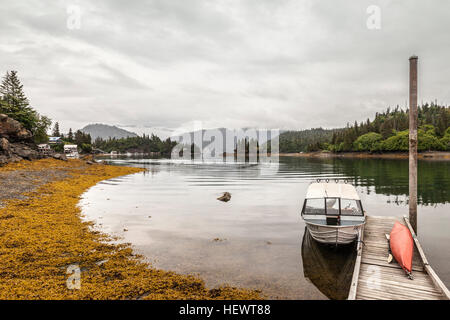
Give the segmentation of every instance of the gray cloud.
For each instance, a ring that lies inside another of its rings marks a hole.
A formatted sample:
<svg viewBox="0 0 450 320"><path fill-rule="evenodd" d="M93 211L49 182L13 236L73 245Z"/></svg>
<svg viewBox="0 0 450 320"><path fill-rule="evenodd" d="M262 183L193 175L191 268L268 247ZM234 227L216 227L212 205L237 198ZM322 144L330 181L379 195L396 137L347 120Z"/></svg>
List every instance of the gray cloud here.
<svg viewBox="0 0 450 320"><path fill-rule="evenodd" d="M433 5L417 0L388 1L320 0L286 0L278 1L262 0L118 1L91 1L81 0L49 2L41 1L4 2L0 7L0 28L0 72L16 68L23 81L26 92L36 109L59 122L64 130L81 127L88 123L99 122L143 128L154 127L175 128L199 119L208 127L256 127L294 129L322 126L337 127L356 120L362 121L388 106L405 106L408 92L408 57L416 53L420 58L420 99L427 101L437 99L444 104L450 101L450 92L448 84L450 44L448 35L450 2L443 0L433 1ZM68 5L79 5L82 12L80 30L69 30L66 26ZM381 30L369 30L366 26L368 5L378 5L381 9Z"/></svg>

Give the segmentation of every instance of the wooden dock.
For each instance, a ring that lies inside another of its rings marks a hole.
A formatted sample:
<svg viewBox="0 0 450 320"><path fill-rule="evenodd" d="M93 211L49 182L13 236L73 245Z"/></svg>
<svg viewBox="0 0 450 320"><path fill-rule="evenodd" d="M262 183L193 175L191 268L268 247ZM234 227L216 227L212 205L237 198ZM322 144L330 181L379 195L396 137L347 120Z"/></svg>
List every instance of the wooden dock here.
<svg viewBox="0 0 450 320"><path fill-rule="evenodd" d="M357 256L354 269L353 276L348 298L350 300L445 300L450 299L450 292L436 274L429 264L425 256L421 246L407 218L367 216L366 224L360 236L362 241L358 241L357 252ZM390 264L387 263L388 251L388 242L384 234L390 234L395 221L399 221L410 229L415 243L413 258L413 267L412 272L414 280L408 279L401 267L393 260Z"/></svg>

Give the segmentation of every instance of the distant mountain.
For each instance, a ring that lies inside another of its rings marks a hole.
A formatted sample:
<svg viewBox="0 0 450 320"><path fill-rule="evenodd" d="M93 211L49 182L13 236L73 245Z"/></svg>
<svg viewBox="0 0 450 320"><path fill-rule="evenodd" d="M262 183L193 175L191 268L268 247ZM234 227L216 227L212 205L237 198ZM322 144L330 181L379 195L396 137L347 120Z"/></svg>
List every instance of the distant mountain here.
<svg viewBox="0 0 450 320"><path fill-rule="evenodd" d="M140 136L144 135L142 134L149 135L153 134L157 136L162 140L165 140L173 134L171 133L175 130L165 127L161 127L146 125L120 125L120 128L133 132Z"/></svg>
<svg viewBox="0 0 450 320"><path fill-rule="evenodd" d="M129 137L137 137L137 134L114 126L102 124L90 124L81 129L82 133L83 132L91 135L92 141L99 137L105 140L110 138L115 138L117 139Z"/></svg>

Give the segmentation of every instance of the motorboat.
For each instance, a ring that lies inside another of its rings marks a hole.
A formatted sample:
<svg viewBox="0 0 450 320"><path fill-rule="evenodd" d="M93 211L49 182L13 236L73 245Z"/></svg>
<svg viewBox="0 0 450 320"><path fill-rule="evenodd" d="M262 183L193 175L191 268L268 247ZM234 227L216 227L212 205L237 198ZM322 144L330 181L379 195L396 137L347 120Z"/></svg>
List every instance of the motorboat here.
<svg viewBox="0 0 450 320"><path fill-rule="evenodd" d="M365 213L362 206L360 198L355 187L348 183L336 181L332 183L328 180L321 182L320 181L312 183L308 187L301 214L303 219L309 232L314 240L323 243L337 245L349 244L356 240L361 234L366 221Z"/></svg>

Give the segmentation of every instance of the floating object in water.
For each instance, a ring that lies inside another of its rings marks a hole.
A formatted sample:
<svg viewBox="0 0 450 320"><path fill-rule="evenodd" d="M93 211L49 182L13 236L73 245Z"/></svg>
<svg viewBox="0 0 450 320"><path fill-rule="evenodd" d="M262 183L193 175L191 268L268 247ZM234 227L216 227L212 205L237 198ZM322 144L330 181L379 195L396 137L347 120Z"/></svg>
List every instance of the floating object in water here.
<svg viewBox="0 0 450 320"><path fill-rule="evenodd" d="M228 202L231 198L231 194L228 192L224 192L224 194L220 197L216 199L221 201L225 202Z"/></svg>
<svg viewBox="0 0 450 320"><path fill-rule="evenodd" d="M412 268L413 248L414 245L412 236L408 228L404 225L396 221L391 231L390 236L390 249L394 257L398 263L406 273L410 279L413 279L411 272L412 272Z"/></svg>

